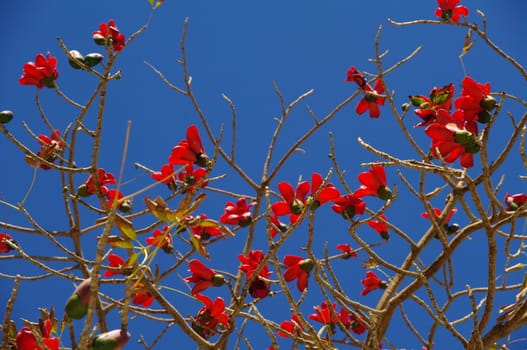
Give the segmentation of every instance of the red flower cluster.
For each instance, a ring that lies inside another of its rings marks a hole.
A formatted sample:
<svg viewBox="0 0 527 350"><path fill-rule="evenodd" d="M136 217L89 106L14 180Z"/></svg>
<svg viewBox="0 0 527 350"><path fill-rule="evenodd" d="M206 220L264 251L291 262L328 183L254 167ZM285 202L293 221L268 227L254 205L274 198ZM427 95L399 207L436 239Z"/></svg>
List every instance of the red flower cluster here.
<svg viewBox="0 0 527 350"><path fill-rule="evenodd" d="M382 280L372 271L368 271L366 274L366 278L361 281L361 283L365 288L361 291L361 295L363 296L377 289L386 289L387 287L387 283Z"/></svg>
<svg viewBox="0 0 527 350"><path fill-rule="evenodd" d="M277 185L284 200L274 203L271 208L275 216L290 215L290 220L292 223L296 222L298 218L305 208L313 210L317 209L319 206L331 201L333 201L339 197L340 193L331 183L326 184L321 190L323 179L321 175L313 172L311 180L311 186L308 181L303 181L298 184L295 191L292 185L286 182L282 182ZM309 194L311 190L311 196Z"/></svg>
<svg viewBox="0 0 527 350"><path fill-rule="evenodd" d="M215 333L218 326L221 325L228 329L229 325L229 316L224 313L225 309L225 302L221 297L217 297L214 301L205 296L200 294L196 294L195 297L206 305L200 310L192 323L192 328L205 339L208 339Z"/></svg>
<svg viewBox="0 0 527 350"><path fill-rule="evenodd" d="M339 312L336 311L336 305L334 302L331 309L325 301L321 303L321 306L314 306L315 313L309 315L309 318L322 324L330 326L331 334L335 334L335 327L339 320L347 329L350 329L353 333L358 334L363 333L366 329L365 325L357 319L354 315L350 313L344 308Z"/></svg>
<svg viewBox="0 0 527 350"><path fill-rule="evenodd" d="M186 277L183 281L195 283L192 289L191 294L195 295L208 288L212 286L217 287L221 286L226 283L226 281L223 275L217 273L213 270L209 268L198 260L194 259L189 262L189 272L192 272L192 276Z"/></svg>
<svg viewBox="0 0 527 350"><path fill-rule="evenodd" d="M441 18L441 20L446 21L451 21L457 23L459 22L461 16L468 16L469 12L466 6L461 5L457 5L461 0L437 0L439 7L435 11L436 16Z"/></svg>
<svg viewBox="0 0 527 350"><path fill-rule="evenodd" d="M110 184L114 184L116 183L114 175L112 173L108 173L102 168L97 169L98 185L102 194L105 195L108 193L109 189L103 185ZM86 181L77 188L77 194L84 197L92 195L97 193L97 188L94 177L91 174Z"/></svg>
<svg viewBox="0 0 527 350"><path fill-rule="evenodd" d="M38 88L46 87L51 88L55 87L54 81L57 79L59 74L56 68L57 63L57 59L48 53L47 58L41 54L37 54L35 61L24 64L23 69L23 73L18 82L23 85L34 85Z"/></svg>
<svg viewBox="0 0 527 350"><path fill-rule="evenodd" d="M12 249L10 245L7 242L9 241L10 243L15 244L15 242L11 236L9 234L5 233L0 233L0 254L7 253Z"/></svg>
<svg viewBox="0 0 527 350"><path fill-rule="evenodd" d="M233 202L227 202L225 206L225 211L220 220L221 223L233 225L238 225L242 227L248 226L252 222L252 218L250 210L257 203L254 201L247 203L246 198L241 197L237 201L235 205Z"/></svg>
<svg viewBox="0 0 527 350"><path fill-rule="evenodd" d="M39 141L41 144L41 149L37 152L37 156L42 158L51 163L54 163L58 156L58 153L62 152L64 144L61 140L61 134L59 130L55 130L50 137L43 135L38 136ZM41 169L48 170L51 168L49 166L36 159L35 159L28 155L25 159L28 164L34 167L39 166Z"/></svg>
<svg viewBox="0 0 527 350"><path fill-rule="evenodd" d="M461 165L467 168L473 166L473 155L480 151L477 122L486 123L490 120L490 111L496 107L496 101L490 94L490 83L482 84L476 83L471 77L466 77L462 82L463 88L461 96L455 100L454 104L457 109L451 112L452 105L451 101L454 91L452 84L439 88L431 89L430 98L422 96L410 96L411 103L418 108L414 112L424 120L415 126L426 126L425 132L432 140L431 150L433 155L442 158L446 163L451 163L460 158Z"/></svg>
<svg viewBox="0 0 527 350"><path fill-rule="evenodd" d="M302 292L307 288L309 275L310 272L314 266L314 262L310 259L305 259L298 256L288 255L284 257L283 263L288 267L284 273L283 278L288 282L292 281L297 279L297 287L300 292Z"/></svg>
<svg viewBox="0 0 527 350"><path fill-rule="evenodd" d="M369 116L372 118L378 118L380 114L379 106L385 105L384 104L385 97L381 95L384 93L384 85L381 79L377 79L374 89L366 82L364 75L357 70L354 66L353 66L348 69L346 82L355 82L364 93L364 97L359 102L356 107L356 112L360 115L369 110Z"/></svg>
<svg viewBox="0 0 527 350"><path fill-rule="evenodd" d="M114 51L119 51L123 49L125 45L125 35L121 34L115 23L114 19L110 19L108 23L101 23L99 26L99 30L93 33L93 39L97 45L111 46Z"/></svg>
<svg viewBox="0 0 527 350"><path fill-rule="evenodd" d="M511 211L515 211L521 206L527 203L527 194L521 193L511 195L507 193L504 200L507 206L506 210Z"/></svg>
<svg viewBox="0 0 527 350"><path fill-rule="evenodd" d="M43 350L38 344L35 336L32 331L30 327L24 327L17 333L16 338L17 350ZM52 322L49 318L45 320L40 322L39 325L40 334L42 338L42 341L48 350L59 350L59 345L60 343L59 338L54 337L50 337L52 328Z"/></svg>
<svg viewBox="0 0 527 350"><path fill-rule="evenodd" d="M153 231L152 236L146 238L146 243L149 245L159 247L167 253L171 253L173 250L173 240L171 235L169 231L169 227L164 225L163 230L156 229L158 230Z"/></svg>
<svg viewBox="0 0 527 350"><path fill-rule="evenodd" d="M253 298L262 298L266 297L269 293L270 289L270 284L268 280L269 276L272 274L269 270L267 265L264 265L259 272L257 277L252 281L249 287L249 292ZM241 264L238 268L246 273L246 280L250 279L264 258L264 253L260 250L251 250L247 256L241 254L237 256L241 262Z"/></svg>

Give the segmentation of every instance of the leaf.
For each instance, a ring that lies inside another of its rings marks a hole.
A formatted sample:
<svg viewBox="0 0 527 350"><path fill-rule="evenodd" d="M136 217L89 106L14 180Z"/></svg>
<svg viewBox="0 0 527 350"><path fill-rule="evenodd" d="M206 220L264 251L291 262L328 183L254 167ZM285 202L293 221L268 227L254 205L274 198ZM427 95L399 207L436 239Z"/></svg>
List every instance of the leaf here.
<svg viewBox="0 0 527 350"><path fill-rule="evenodd" d="M476 41L471 40L472 36L472 28L471 30L470 28L465 37L461 55L459 56L462 56L466 54L473 46L475 42Z"/></svg>
<svg viewBox="0 0 527 350"><path fill-rule="evenodd" d="M133 227L132 222L125 218L120 215L117 214L115 218L115 223L121 233L125 236L130 239L135 240L137 239L136 233Z"/></svg>
<svg viewBox="0 0 527 350"><path fill-rule="evenodd" d="M191 244L193 247L197 252L208 260L210 259L210 256L204 245L202 243L193 233L189 233L190 240Z"/></svg>
<svg viewBox="0 0 527 350"><path fill-rule="evenodd" d="M181 220L190 215L195 211L202 202L207 196L204 192L197 197L193 203L191 203L193 197L190 195L186 196L180 203L179 207L176 212L176 216L177 214L179 218L179 220Z"/></svg>
<svg viewBox="0 0 527 350"><path fill-rule="evenodd" d="M132 243L129 239L118 236L112 235L107 238L107 244L116 247L129 249L133 248L133 244ZM101 239L97 236L97 240Z"/></svg>
<svg viewBox="0 0 527 350"><path fill-rule="evenodd" d="M165 222L179 222L178 217L174 211L170 210L165 202L162 198L158 196L154 201L149 197L145 197L145 203L150 211L156 218Z"/></svg>

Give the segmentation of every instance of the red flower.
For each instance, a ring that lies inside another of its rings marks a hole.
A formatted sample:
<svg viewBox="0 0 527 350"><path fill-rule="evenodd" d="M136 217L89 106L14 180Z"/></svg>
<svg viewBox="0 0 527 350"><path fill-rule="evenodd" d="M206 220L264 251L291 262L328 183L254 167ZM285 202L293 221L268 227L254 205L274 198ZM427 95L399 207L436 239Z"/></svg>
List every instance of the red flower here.
<svg viewBox="0 0 527 350"><path fill-rule="evenodd" d="M452 103L452 98L454 94L454 84L450 84L440 88L435 87L431 90L429 98L421 95L415 96L409 96L411 103L419 109L414 110L414 113L420 117L423 121L415 125L414 127L425 126L429 125L437 120L438 116L438 111L443 110L449 112L451 109Z"/></svg>
<svg viewBox="0 0 527 350"><path fill-rule="evenodd" d="M387 222L387 217L383 214L382 214L378 217L383 220L370 220L367 225L374 229L377 233L379 233L384 240L388 240L390 236L388 231L390 227L384 222Z"/></svg>
<svg viewBox="0 0 527 350"><path fill-rule="evenodd" d="M43 350L37 343L36 338L32 331L30 327L23 327L17 334L16 338L17 350ZM42 339L44 344L48 350L59 350L59 339L55 337L50 337L52 326L52 322L50 319L46 319L46 320L40 323L39 327Z"/></svg>
<svg viewBox="0 0 527 350"><path fill-rule="evenodd" d="M368 196L376 196L381 199L386 200L391 199L392 195L391 190L387 187L387 183L385 171L383 166L375 165L370 168L369 172L363 172L359 174L358 179L362 186L355 192L355 196L359 197Z"/></svg>
<svg viewBox="0 0 527 350"><path fill-rule="evenodd" d="M344 82L354 82L360 87L358 88L363 88L366 84L366 80L363 74L358 71L354 66L352 66L347 70L346 75L347 73L347 78Z"/></svg>
<svg viewBox="0 0 527 350"><path fill-rule="evenodd" d="M162 231L158 229L153 232L151 237L146 237L146 243L152 246L156 246L161 248L167 253L171 253L173 250L173 242L172 237L169 231L169 226L164 226Z"/></svg>
<svg viewBox="0 0 527 350"><path fill-rule="evenodd" d="M359 102L356 107L356 113L361 115L369 109L369 116L372 118L378 118L380 115L379 105L384 105L384 101L385 97L380 96L384 93L384 85L382 80L377 80L373 90L369 84L364 85L362 88L365 92L364 96Z"/></svg>
<svg viewBox="0 0 527 350"><path fill-rule="evenodd" d="M361 292L362 296L366 295L372 291L378 289L386 289L387 285L386 282L382 281L373 271L368 271L366 274L366 278L361 281L361 284L365 287Z"/></svg>
<svg viewBox="0 0 527 350"><path fill-rule="evenodd" d="M333 310L332 312L328 305L325 301L319 306L314 306L315 312L314 314L309 314L309 318L313 320L321 323L327 325L333 325L332 328L334 328L334 324L336 321L335 317L337 314L335 309L337 304L333 303L332 306Z"/></svg>
<svg viewBox="0 0 527 350"><path fill-rule="evenodd" d="M450 21L457 23L461 16L468 16L469 12L465 6L460 5L456 6L461 0L437 0L439 7L435 11L435 15L445 21Z"/></svg>
<svg viewBox="0 0 527 350"><path fill-rule="evenodd" d="M15 244L15 242L11 236L9 234L5 233L0 233L0 254L7 253L12 249L10 245L7 242L9 241L10 243Z"/></svg>
<svg viewBox="0 0 527 350"><path fill-rule="evenodd" d="M120 191L112 189L111 189L104 193L107 199L107 204L109 208L113 208L113 205L114 201L118 201L118 207L117 207L121 212L126 213L130 212L132 209L132 205L130 201L129 200L121 201L124 197L124 196Z"/></svg>
<svg viewBox="0 0 527 350"><path fill-rule="evenodd" d="M110 267L117 268L121 268L126 262L123 258L118 255L114 254L110 254L108 257L109 265ZM115 275L124 274L124 270L108 270L102 275L105 277L110 277Z"/></svg>
<svg viewBox="0 0 527 350"><path fill-rule="evenodd" d="M347 259L351 257L357 257L357 253L351 248L350 244L346 243L347 244L338 244L336 247L336 249L341 251L347 255L343 258Z"/></svg>
<svg viewBox="0 0 527 350"><path fill-rule="evenodd" d="M277 234L282 233L287 231L288 227L287 225L279 221L279 218L275 215L271 215L269 218L271 222L270 233L271 236L274 240L274 238Z"/></svg>
<svg viewBox="0 0 527 350"><path fill-rule="evenodd" d="M463 87L462 96L456 99L455 104L456 108L463 110L465 120L476 120L486 124L490 119L489 111L495 108L497 102L490 94L490 83L482 84L476 83L471 77L465 77L462 82Z"/></svg>
<svg viewBox="0 0 527 350"><path fill-rule="evenodd" d="M36 155L40 157L53 164L57 157L57 154L61 152L63 148L63 143L60 137L61 134L59 130L55 130L49 138L45 135L39 135L38 138L41 144L41 148ZM30 165L35 167L38 166L45 170L49 170L50 167L36 159L26 156L26 162Z"/></svg>
<svg viewBox="0 0 527 350"><path fill-rule="evenodd" d="M335 204L331 207L335 212L342 215L344 219L348 220L354 218L352 217L356 214L360 215L364 213L366 206L365 202L359 197L355 193L351 193L340 197L335 200Z"/></svg>
<svg viewBox="0 0 527 350"><path fill-rule="evenodd" d="M217 297L213 302L207 297L200 294L196 294L195 297L206 305L200 310L192 323L192 328L205 339L210 338L220 324L227 328L229 325L229 316L224 313L225 307L225 302L221 297Z"/></svg>
<svg viewBox="0 0 527 350"><path fill-rule="evenodd" d="M184 220L187 222L191 222L196 223L189 226L193 234L199 239L203 241L207 240L215 236L223 236L223 234L219 228L215 226L202 225L198 224L208 219L207 215L203 214L200 214L196 217L189 216Z"/></svg>
<svg viewBox="0 0 527 350"><path fill-rule="evenodd" d="M188 127L186 135L186 139L182 140L178 145L174 147L170 156L169 157L169 163L173 165L182 164L193 163L203 167L209 167L209 160L204 150L198 130L194 124Z"/></svg>
<svg viewBox="0 0 527 350"><path fill-rule="evenodd" d="M183 182L187 186L188 190L193 191L195 190L198 183L200 188L204 188L208 185L208 181L201 181L206 177L207 173L207 169L200 167L193 171L193 163L186 163L185 166L185 171L179 172L178 176L179 180Z"/></svg>
<svg viewBox="0 0 527 350"><path fill-rule="evenodd" d="M313 267L315 263L310 259L305 259L298 256L289 255L285 256L283 261L288 267L283 276L286 281L289 282L297 278L297 287L300 292L302 292L308 287L308 282L309 274Z"/></svg>
<svg viewBox="0 0 527 350"><path fill-rule="evenodd" d="M342 324L352 331L353 333L358 334L362 334L367 329L364 323L360 320L353 314L348 312L346 309L342 308L341 312L338 315L339 318Z"/></svg>
<svg viewBox="0 0 527 350"><path fill-rule="evenodd" d="M291 334L295 336L300 335L303 331L304 329L300 322L300 321L297 315L293 314L291 317L291 321L283 321L281 324L281 328ZM281 337L289 337L289 335L283 332L279 331L276 333Z"/></svg>
<svg viewBox="0 0 527 350"><path fill-rule="evenodd" d="M257 277L252 281L249 288L249 292L253 298L262 298L266 297L269 293L270 289L270 285L268 280L267 280L272 273L268 271L268 266L265 264L259 272ZM250 279L253 274L264 258L264 253L260 250L250 250L248 257L242 254L238 255L239 260L241 261L241 264L238 268L246 273L246 280Z"/></svg>
<svg viewBox="0 0 527 350"><path fill-rule="evenodd" d="M132 300L133 304L137 305L141 305L145 307L149 307L153 302L155 299L145 287L142 283L136 283L132 288Z"/></svg>
<svg viewBox="0 0 527 350"><path fill-rule="evenodd" d="M471 131L459 128L455 123L441 124L430 124L425 130L425 133L432 138L432 152L436 157L441 156L445 162L450 163L454 162L458 158L460 158L460 162L463 167L468 168L473 166L473 154L478 152L480 148L475 136Z"/></svg>
<svg viewBox="0 0 527 350"><path fill-rule="evenodd" d="M252 219L250 209L256 204L255 200L247 204L246 198L242 197L237 200L236 205L232 202L227 202L225 206L225 211L220 220L221 223L234 225L247 226L252 222Z"/></svg>
<svg viewBox="0 0 527 350"><path fill-rule="evenodd" d="M35 62L27 62L23 67L23 73L18 82L23 85L34 85L38 88L46 87L51 88L55 87L54 81L57 79L59 74L56 68L57 59L48 53L47 55L47 59L41 54L37 54Z"/></svg>
<svg viewBox="0 0 527 350"><path fill-rule="evenodd" d="M297 185L296 192L289 183L285 182L278 183L278 187L284 200L273 204L272 209L273 213L277 216L289 214L291 222L295 222L306 206L313 211L323 204L336 199L340 194L338 190L330 183L327 184L319 191L323 181L322 175L313 172L312 177L311 185L306 181L301 182ZM313 198L315 193L318 193L317 197ZM311 194L309 197L308 195L311 188Z"/></svg>
<svg viewBox="0 0 527 350"><path fill-rule="evenodd" d="M119 51L123 49L125 45L125 35L121 34L116 25L114 20L112 18L107 24L102 22L99 26L99 31L93 32L93 40L99 45L112 46L114 51Z"/></svg>
<svg viewBox="0 0 527 350"><path fill-rule="evenodd" d="M226 281L223 275L217 273L213 270L209 268L198 260L194 259L189 262L189 272L192 272L192 276L186 277L183 281L195 283L194 287L192 289L191 294L195 295L196 294L212 286L216 287L221 286L226 283Z"/></svg>
<svg viewBox="0 0 527 350"><path fill-rule="evenodd" d="M161 171L152 173L151 176L154 180L161 182L165 184L174 192L177 188L175 174L174 170L173 165L170 164L166 164L161 167Z"/></svg>
<svg viewBox="0 0 527 350"><path fill-rule="evenodd" d="M114 175L110 173L105 172L105 170L101 168L97 169L98 179L98 183L100 187L102 194L106 194L108 192L108 188L102 185L110 184L114 184L116 183ZM88 196L96 193L97 192L96 188L95 181L91 174L86 181L78 187L77 194L80 196Z"/></svg>
<svg viewBox="0 0 527 350"><path fill-rule="evenodd" d="M517 210L520 206L524 205L527 201L527 195L523 193L519 193L517 194L511 195L507 193L504 200L507 205L507 210L509 211L513 211Z"/></svg>
<svg viewBox="0 0 527 350"><path fill-rule="evenodd" d="M449 225L449 223L453 215L457 212L457 208L453 208L448 214L444 220L443 226L447 234L452 234L456 232L459 228L458 224L453 224ZM433 208L433 218L436 222L437 221L441 214L441 210L438 208ZM430 217L427 212L425 212L420 215L424 218L430 218ZM435 237L438 238L437 234Z"/></svg>

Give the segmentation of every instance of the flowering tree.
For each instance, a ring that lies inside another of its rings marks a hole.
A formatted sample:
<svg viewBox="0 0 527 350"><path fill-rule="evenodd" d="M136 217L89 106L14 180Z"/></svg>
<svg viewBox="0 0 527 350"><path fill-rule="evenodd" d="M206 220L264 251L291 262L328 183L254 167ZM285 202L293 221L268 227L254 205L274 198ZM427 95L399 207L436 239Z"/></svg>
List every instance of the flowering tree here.
<svg viewBox="0 0 527 350"><path fill-rule="evenodd" d="M0 221L0 277L10 284L2 326L2 349L121 349L135 346L146 349L171 347L180 338L201 349L254 348L295 348L318 349L357 348L372 349L401 347L399 333L412 344L419 344L423 349L444 348L444 337L467 349L504 348L521 340L518 331L527 324L527 276L523 273L525 254L523 219L526 215L527 194L508 185L509 160L527 166L524 143L527 101L470 74L442 85L431 80L426 91L400 91L391 75L418 59L420 48L388 65L388 52L381 52L381 26L374 40L374 74L360 68L368 62L350 62L341 77L352 93L321 116L309 107L298 139L289 137L288 123L299 107L313 94L313 89L287 102L277 84L273 85L281 107L267 144L256 130L249 146L241 144L236 125L241 121L234 101L223 95L232 116L218 124L199 101L193 85L187 50L188 21L184 21L179 47L180 83L176 83L164 72L149 63L152 73L175 95L190 104L194 115L177 123L169 149L148 151L165 153L165 161L154 164L147 159L134 162L135 171L148 175L129 186L127 148L137 142L147 149L152 145L131 136L131 125L127 124L120 165L102 157L119 149L107 121L113 86L127 79L118 62L147 32L154 13L163 9L161 0L148 0L152 10L148 22L133 34L119 30L117 17L86 29L85 42L91 37L101 52L85 54L74 48L86 43L58 41L61 51L37 54L34 60L23 65L19 83L36 89L36 108L47 132L35 132L31 122L22 124L32 139L28 142L11 129L18 119L10 110L0 112L0 132L24 155L26 164L19 172L34 172L35 179L20 201L6 197L1 204L17 214L16 219ZM337 131L329 132L328 159L314 160L304 169L290 165L298 151L334 122L352 104L357 115L368 114L371 119L351 120L351 124L392 120L395 126L389 135L400 134L411 150L410 158L398 156L397 149L376 147L376 138L365 134L358 141L370 158L359 172L347 171ZM430 6L430 19L390 23L393 27L454 28L462 30L461 65L477 37L503 64L527 81L527 70L492 41L484 12L470 10L456 0L440 0ZM82 103L58 86L63 76L79 73L92 77L96 83ZM32 206L37 175L57 174L48 184L63 209ZM63 104L75 110L75 117L66 121L53 118L42 97L56 92ZM263 149L262 167L256 175L240 159L259 147ZM65 299L62 293L23 292L42 280L67 289ZM31 301L37 303L41 317L21 313L16 307ZM465 276L464 264L484 271L482 282ZM112 134L112 145L104 143L104 133ZM472 252L477 242L482 254ZM507 111L519 107L521 115ZM59 230L56 222L67 222Z"/></svg>

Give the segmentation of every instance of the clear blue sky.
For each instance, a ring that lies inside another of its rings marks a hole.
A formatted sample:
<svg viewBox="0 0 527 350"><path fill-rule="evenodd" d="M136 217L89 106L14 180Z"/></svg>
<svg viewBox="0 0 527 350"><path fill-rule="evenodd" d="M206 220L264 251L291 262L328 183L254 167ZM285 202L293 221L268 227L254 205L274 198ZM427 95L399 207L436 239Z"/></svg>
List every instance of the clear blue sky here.
<svg viewBox="0 0 527 350"><path fill-rule="evenodd" d="M190 19L187 48L194 90L213 130L217 132L222 124L226 125L226 140L230 140L230 109L221 96L223 92L235 103L238 116L238 162L257 182L261 177L261 165L281 106L271 84L275 80L287 103L313 87L315 93L292 114L277 148L283 151L312 124L312 119L306 111L307 105L321 117L355 91L355 86L344 82L346 69L353 64L360 70L375 72L375 66L367 60L375 55L373 41L379 25L383 25L381 48L390 51L385 59L385 67L392 65L422 44L424 49L416 58L387 77L386 82L396 93L397 103L405 103L408 95L427 94L432 87L455 83L457 90L464 75L458 57L466 33L465 29L442 26L393 27L385 20L435 19L436 2L431 0L356 2L337 0L324 4L314 1L271 1L255 4L239 1L221 2L205 1L185 2L168 0L156 12L148 30L125 49L116 65L122 72L122 80L113 82L109 90L100 166L109 171L118 174L127 120L132 120L131 142L127 156L123 192L130 193L151 182L149 176L134 167L135 161L156 170L164 163L172 148L183 138L187 125L200 123L189 102L166 87L143 61L148 61L163 72L173 83L181 86L182 71L177 62L184 17ZM35 151L39 147L24 130L21 121L25 121L36 134L50 134L39 117L35 102L35 88L17 84L23 64L34 59L36 54L49 52L58 57L59 87L70 96L83 104L96 85L95 79L84 72L71 69L55 38L60 37L68 47L85 53L101 51L90 38L99 24L113 18L127 38L145 22L150 12L147 0L99 2L30 1L4 1L0 3L1 57L0 110L9 109L15 111L15 118L8 126L10 131ZM328 132L333 131L341 167L346 170L348 182L355 188L361 163L378 159L359 147L355 140L359 136L377 147L404 159L417 157L405 142L386 106L381 111L381 118L377 120L355 114L356 101L351 103L303 146L305 153L297 153L271 186L274 190L279 181L296 182L299 176L308 179L312 172L326 173L330 169ZM477 19L476 8L486 12L488 32L493 41L522 64L527 62L525 16L527 5L523 0L500 2L488 0L467 0L462 2L470 9L469 21ZM469 75L479 82L491 82L493 92L503 91L525 98L525 82L512 68L476 38L476 45L463 59ZM49 279L39 282L24 282L12 315L20 328L21 318L37 320L38 307L56 306L60 318L64 302L73 289L70 282ZM67 228L61 200L58 173L39 171L35 186L27 202L27 208L42 225L54 231ZM33 175L22 154L4 137L0 137L2 172L0 176L0 199L13 203L22 199ZM392 221L416 240L429 224L418 216L424 210L409 194L393 169L387 169L389 182L401 190L399 201L386 213ZM487 255L482 234L466 244L466 249L454 256L458 289L483 285L487 273L479 268ZM327 208L321 208L317 238L320 247L328 240L331 254L337 243L352 242L347 236L345 222ZM41 102L48 117L57 128L64 129L78 112L64 102L50 89L41 91ZM373 307L380 294L376 293L360 298L360 280L365 276L358 259L336 265L345 278L342 282L352 297ZM225 240L211 249L211 267L234 272L238 265L237 255L243 246L243 238ZM419 349L420 345L415 338L409 338L404 324L397 318L387 334L398 348ZM500 193L525 191L525 184L517 178L524 173L517 158L506 166L506 181ZM126 349L141 349L135 342L141 333L151 342L160 329L138 317L129 322L134 336ZM41 237L9 232L31 255L50 255ZM228 174L217 187L252 195L236 176L220 162L212 175ZM277 323L290 317L280 298L268 298L259 305ZM215 219L221 216L226 197L213 196L199 209ZM43 273L34 267L0 260L0 272L38 274ZM408 253L399 248L404 245L395 238L378 252L399 261ZM302 254L298 247L305 245L305 226L294 233L292 241L281 254ZM184 315L194 315L201 306L174 293L172 299ZM7 207L1 207L0 220L28 225L20 214ZM164 348L185 341L174 327L163 340ZM306 314L311 313L310 307L322 301L319 291L313 288L312 293L302 307ZM496 127L490 141L500 150L507 127ZM1 279L0 305L5 304L13 282ZM441 332L436 349L446 349L452 345L451 334ZM416 138L425 149L430 142L421 130L414 130ZM227 289L213 289L204 293L211 297L222 295L228 300ZM183 283L177 278L165 283L171 287L185 290ZM526 112L511 104L505 108L517 117ZM266 250L264 235L256 239L254 248ZM96 232L84 236L86 247L95 243ZM79 164L86 166L90 153L79 154ZM255 349L266 349L271 343L254 341ZM406 125L414 125L419 119L410 113ZM508 294L498 305L512 302L514 294ZM380 202L368 199L369 208L377 209ZM169 266L170 261L160 256L159 267ZM460 215L452 219L464 225L468 220ZM256 337L264 335L258 327L250 327ZM159 186L151 194L169 194ZM444 198L440 196L432 205L441 207ZM438 253L439 245L430 249L431 257ZM136 210L142 209L142 198L137 199ZM363 235L375 235L364 226ZM204 139L205 148L211 150L211 143ZM117 298L121 290L109 290ZM119 327L117 315L113 315L115 327ZM290 346L289 340L284 340L284 349ZM469 171L477 174L479 165ZM406 169L405 176L415 179ZM188 275L183 268L179 276Z"/></svg>

